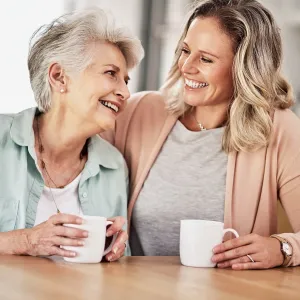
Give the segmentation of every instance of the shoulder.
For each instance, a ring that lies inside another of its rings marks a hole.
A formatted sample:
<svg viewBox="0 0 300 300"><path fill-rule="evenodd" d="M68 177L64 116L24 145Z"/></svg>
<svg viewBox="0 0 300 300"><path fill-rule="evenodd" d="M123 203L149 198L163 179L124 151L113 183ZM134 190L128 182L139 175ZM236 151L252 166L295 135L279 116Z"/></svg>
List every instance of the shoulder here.
<svg viewBox="0 0 300 300"><path fill-rule="evenodd" d="M144 116L155 113L158 117L161 116L165 116L167 113L166 107L165 100L164 96L159 92L153 91L146 91L133 94L128 101L128 104L125 110L120 117L120 120L125 120L130 119L134 117Z"/></svg>
<svg viewBox="0 0 300 300"><path fill-rule="evenodd" d="M13 114L0 114L0 138L2 141L3 143L3 138L5 138L10 132L10 131L14 118L15 115Z"/></svg>
<svg viewBox="0 0 300 300"><path fill-rule="evenodd" d="M277 109L274 114L273 125L273 136L271 140L271 148L276 149L276 159L278 163L279 167L279 174L282 170L286 169L292 165L296 166L296 159L300 154L300 120L290 109L281 110ZM296 167L299 168L300 164Z"/></svg>
<svg viewBox="0 0 300 300"><path fill-rule="evenodd" d="M165 107L165 102L164 97L161 92L157 91L141 91L143 92L138 92L132 95L128 101L128 107L133 106L141 105L144 106L150 106L154 104L163 107Z"/></svg>
<svg viewBox="0 0 300 300"><path fill-rule="evenodd" d="M285 109L283 110L277 109L274 114L273 125L273 131L276 137L282 141L283 142L295 142L300 144L300 120L298 116L290 110L289 109Z"/></svg>
<svg viewBox="0 0 300 300"><path fill-rule="evenodd" d="M97 135L91 138L91 142L89 148L89 155L93 161L94 161L98 164L102 165L107 168L116 169L124 169L126 173L126 166L125 161L122 155L118 149L110 143L101 137Z"/></svg>
<svg viewBox="0 0 300 300"><path fill-rule="evenodd" d="M274 115L274 125L275 125L281 122L283 122L285 123L281 125L290 126L296 124L300 125L300 119L294 112L289 109L276 109Z"/></svg>

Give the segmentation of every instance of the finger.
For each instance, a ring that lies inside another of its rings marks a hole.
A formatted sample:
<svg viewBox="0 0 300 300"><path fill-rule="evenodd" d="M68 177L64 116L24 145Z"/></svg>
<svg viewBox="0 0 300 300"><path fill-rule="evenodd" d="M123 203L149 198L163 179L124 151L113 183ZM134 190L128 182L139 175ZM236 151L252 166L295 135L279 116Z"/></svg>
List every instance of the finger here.
<svg viewBox="0 0 300 300"><path fill-rule="evenodd" d="M117 260L124 255L125 250L126 248L126 246L123 242L123 245L121 245L116 253L112 252L112 251L107 254L106 257L107 260L113 262L111 261L115 261Z"/></svg>
<svg viewBox="0 0 300 300"><path fill-rule="evenodd" d="M217 263L245 256L250 253L256 253L257 251L257 247L255 244L251 244L251 245L244 246L235 248L231 250L226 251L215 255L213 255L212 260L213 262Z"/></svg>
<svg viewBox="0 0 300 300"><path fill-rule="evenodd" d="M58 236L66 237L71 238L84 238L88 237L88 231L82 230L81 229L64 226L56 226L54 229L54 233Z"/></svg>
<svg viewBox="0 0 300 300"><path fill-rule="evenodd" d="M114 217L107 220L114 222L113 223L109 228L107 231L107 236L111 236L120 231L126 223L127 222L125 218L121 217Z"/></svg>
<svg viewBox="0 0 300 300"><path fill-rule="evenodd" d="M124 245L128 239L128 235L126 231L121 231L118 235L118 236L112 248L112 252L116 254L118 252L119 248L124 246L125 247Z"/></svg>
<svg viewBox="0 0 300 300"><path fill-rule="evenodd" d="M230 250L236 248L248 245L254 242L257 237L257 235L251 234L249 235L244 236L237 238L235 238L218 245L213 248L213 253L216 254Z"/></svg>
<svg viewBox="0 0 300 300"><path fill-rule="evenodd" d="M65 238L63 237L56 236L53 240L54 244L58 246L84 246L84 241L76 239Z"/></svg>
<svg viewBox="0 0 300 300"><path fill-rule="evenodd" d="M54 215L49 218L49 220L53 225L66 224L81 224L83 223L83 219L77 216L68 214L59 213L55 215Z"/></svg>
<svg viewBox="0 0 300 300"><path fill-rule="evenodd" d="M233 264L232 267L233 270L248 270L261 269L265 269L262 263L260 262L251 262L249 263Z"/></svg>
<svg viewBox="0 0 300 300"><path fill-rule="evenodd" d="M236 259L230 260L223 262L217 264L217 267L220 268L228 268L233 266L231 265L238 264L249 263L250 260L249 259L247 256L242 256L244 257L240 257Z"/></svg>
<svg viewBox="0 0 300 300"><path fill-rule="evenodd" d="M51 250L53 256L54 255L65 257L74 257L78 254L74 251L65 250L65 249L53 246Z"/></svg>

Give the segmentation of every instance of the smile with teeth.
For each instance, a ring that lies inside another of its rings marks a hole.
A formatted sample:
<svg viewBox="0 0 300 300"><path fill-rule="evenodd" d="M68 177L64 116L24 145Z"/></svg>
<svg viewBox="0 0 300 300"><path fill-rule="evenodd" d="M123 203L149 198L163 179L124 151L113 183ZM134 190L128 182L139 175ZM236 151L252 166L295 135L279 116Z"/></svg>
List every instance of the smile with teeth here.
<svg viewBox="0 0 300 300"><path fill-rule="evenodd" d="M117 113L119 111L119 107L112 103L108 101L106 101L100 100L101 104L105 106L106 107L110 108L112 110Z"/></svg>
<svg viewBox="0 0 300 300"><path fill-rule="evenodd" d="M207 86L208 86L208 84L203 82L199 82L191 80L185 79L185 84L189 87L194 89L203 88Z"/></svg>

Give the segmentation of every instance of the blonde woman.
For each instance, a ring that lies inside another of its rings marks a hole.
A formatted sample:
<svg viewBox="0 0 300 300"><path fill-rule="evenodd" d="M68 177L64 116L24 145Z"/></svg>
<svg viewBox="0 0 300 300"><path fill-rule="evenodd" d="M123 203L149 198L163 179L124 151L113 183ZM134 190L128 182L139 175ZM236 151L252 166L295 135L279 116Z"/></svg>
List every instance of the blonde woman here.
<svg viewBox="0 0 300 300"><path fill-rule="evenodd" d="M246 269L264 269L279 266L294 266L300 263L300 121L289 109L293 103L291 88L281 75L280 70L282 58L281 39L279 30L270 12L256 0L206 0L198 2L190 16L177 47L173 65L161 92L145 92L134 95L125 112L118 119L114 135L107 136L125 156L130 170L130 200L129 204L130 240L133 255L179 255L179 220L184 219L203 219L225 222L225 227L234 227L242 236L214 247L212 260L221 268ZM277 199L282 203L295 233L277 234Z"/></svg>
<svg viewBox="0 0 300 300"><path fill-rule="evenodd" d="M67 251L59 246L74 246L81 247L88 232L73 228L63 227L64 223L82 224L79 214L110 217L113 223L107 232L107 236L120 232L111 252L105 258L111 262L123 255L128 237L125 227L127 216L127 169L122 155L111 145L99 137L97 133L114 128L116 118L124 108L129 95L127 84L129 78L128 73L142 58L143 50L138 39L131 35L123 28L116 27L101 9L96 9L84 11L63 16L41 29L35 36L29 53L28 64L31 84L38 108L32 108L15 115L0 115L0 192L0 254L12 254L42 256L55 255L67 257L76 256L76 251Z"/></svg>

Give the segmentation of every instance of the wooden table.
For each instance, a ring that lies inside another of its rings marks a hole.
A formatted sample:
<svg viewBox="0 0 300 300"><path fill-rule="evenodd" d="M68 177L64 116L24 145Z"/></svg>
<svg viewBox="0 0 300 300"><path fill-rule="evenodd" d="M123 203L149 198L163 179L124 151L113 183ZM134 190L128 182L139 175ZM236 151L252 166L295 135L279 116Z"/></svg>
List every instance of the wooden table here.
<svg viewBox="0 0 300 300"><path fill-rule="evenodd" d="M95 264L73 264L58 260L53 260L45 258L0 256L0 300L27 300L60 299L115 300L119 299L130 300L182 299L186 300L191 299L273 299L300 299L300 267L294 268L259 271L238 271L215 269L192 268L181 266L178 257L123 257L120 262Z"/></svg>

